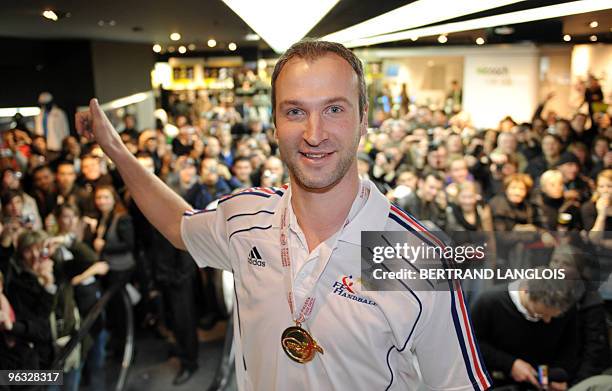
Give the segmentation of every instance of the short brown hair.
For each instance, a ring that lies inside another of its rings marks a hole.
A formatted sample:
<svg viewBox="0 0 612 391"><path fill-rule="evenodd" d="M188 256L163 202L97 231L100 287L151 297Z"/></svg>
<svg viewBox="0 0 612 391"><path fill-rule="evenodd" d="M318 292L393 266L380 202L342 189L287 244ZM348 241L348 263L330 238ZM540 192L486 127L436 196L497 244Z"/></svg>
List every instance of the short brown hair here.
<svg viewBox="0 0 612 391"><path fill-rule="evenodd" d="M525 187L527 192L529 192L533 186L533 181L531 177L527 174L521 173L516 173L506 177L503 181L504 190L507 190L510 185L515 182L522 183Z"/></svg>
<svg viewBox="0 0 612 391"><path fill-rule="evenodd" d="M362 120L367 103L367 99L365 81L362 63L354 53L339 43L309 39L304 39L294 44L280 57L275 66L271 80L271 94L272 114L274 122L276 122L275 117L276 94L275 87L275 83L282 70L288 61L295 57L299 57L308 61L313 61L322 57L329 53L335 54L346 60L353 69L358 77L359 99L359 108L360 120Z"/></svg>

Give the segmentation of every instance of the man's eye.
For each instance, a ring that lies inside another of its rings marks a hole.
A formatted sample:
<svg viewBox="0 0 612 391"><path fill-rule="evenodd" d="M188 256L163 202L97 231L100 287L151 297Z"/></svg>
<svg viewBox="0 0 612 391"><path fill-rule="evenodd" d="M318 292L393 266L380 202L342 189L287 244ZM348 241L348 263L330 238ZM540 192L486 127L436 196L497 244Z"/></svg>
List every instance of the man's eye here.
<svg viewBox="0 0 612 391"><path fill-rule="evenodd" d="M343 111L343 109L339 106L331 106L328 108L328 112L333 113L339 113Z"/></svg>
<svg viewBox="0 0 612 391"><path fill-rule="evenodd" d="M290 109L287 113L287 115L292 116L296 116L301 114L302 112L301 110L297 109Z"/></svg>

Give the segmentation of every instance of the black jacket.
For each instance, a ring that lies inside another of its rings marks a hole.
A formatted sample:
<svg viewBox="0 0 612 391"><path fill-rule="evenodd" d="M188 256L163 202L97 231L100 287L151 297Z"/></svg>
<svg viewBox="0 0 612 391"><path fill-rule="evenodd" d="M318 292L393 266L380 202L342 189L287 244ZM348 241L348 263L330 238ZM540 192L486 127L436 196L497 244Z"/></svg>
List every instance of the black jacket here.
<svg viewBox="0 0 612 391"><path fill-rule="evenodd" d="M516 359L522 359L536 368L540 365L547 365L551 368L563 368L569 375L571 384L575 379L576 371L579 365L579 358L578 354L580 345L577 311L574 307L558 318L553 318L550 323L529 321L520 313L513 303L509 294L507 284L481 294L472 309L472 319L476 336L488 371L501 371L510 382L512 365Z"/></svg>
<svg viewBox="0 0 612 391"><path fill-rule="evenodd" d="M33 346L33 350L37 353L37 360L40 368L45 369L50 365L53 359L53 350L49 319L53 308L54 296L45 290L38 281L36 276L26 271L14 273L6 289L7 297L15 312L16 319L11 334L15 337L17 345L22 349L28 345ZM18 357L19 361L27 357Z"/></svg>

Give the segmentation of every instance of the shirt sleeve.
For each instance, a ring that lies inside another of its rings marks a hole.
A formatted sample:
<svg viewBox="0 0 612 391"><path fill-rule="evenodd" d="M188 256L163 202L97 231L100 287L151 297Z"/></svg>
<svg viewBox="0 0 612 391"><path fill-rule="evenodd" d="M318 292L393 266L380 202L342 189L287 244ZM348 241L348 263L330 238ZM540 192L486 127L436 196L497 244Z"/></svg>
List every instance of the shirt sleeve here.
<svg viewBox="0 0 612 391"><path fill-rule="evenodd" d="M226 270L232 270L229 253L229 245L226 233L226 221L224 220L223 213L218 209L210 210L191 212L192 211L185 212L181 224L181 235L187 249L190 254L194 259L199 267L204 267L208 266Z"/></svg>
<svg viewBox="0 0 612 391"><path fill-rule="evenodd" d="M442 291L428 292L432 297L425 302L429 308L423 308L424 319L417 328L413 347L415 351L423 382L428 390L441 390L445 389L478 391L490 388L491 381L481 358L471 325L468 310L461 289L457 284L454 291Z"/></svg>

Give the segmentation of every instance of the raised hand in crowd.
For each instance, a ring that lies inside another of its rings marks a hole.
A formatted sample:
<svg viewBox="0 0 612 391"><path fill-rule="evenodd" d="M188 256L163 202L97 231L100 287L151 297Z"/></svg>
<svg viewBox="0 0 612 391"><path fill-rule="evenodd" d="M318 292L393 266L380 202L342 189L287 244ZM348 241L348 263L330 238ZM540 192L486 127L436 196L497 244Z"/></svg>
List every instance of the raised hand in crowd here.
<svg viewBox="0 0 612 391"><path fill-rule="evenodd" d="M84 281L93 276L103 276L107 274L109 270L109 263L102 261L98 261L93 264L82 273L75 276L71 279L71 285L76 286L80 284Z"/></svg>
<svg viewBox="0 0 612 391"><path fill-rule="evenodd" d="M43 287L47 288L55 284L55 278L53 272L53 261L49 258L43 258L35 261L32 266L32 270L37 277L39 282Z"/></svg>

